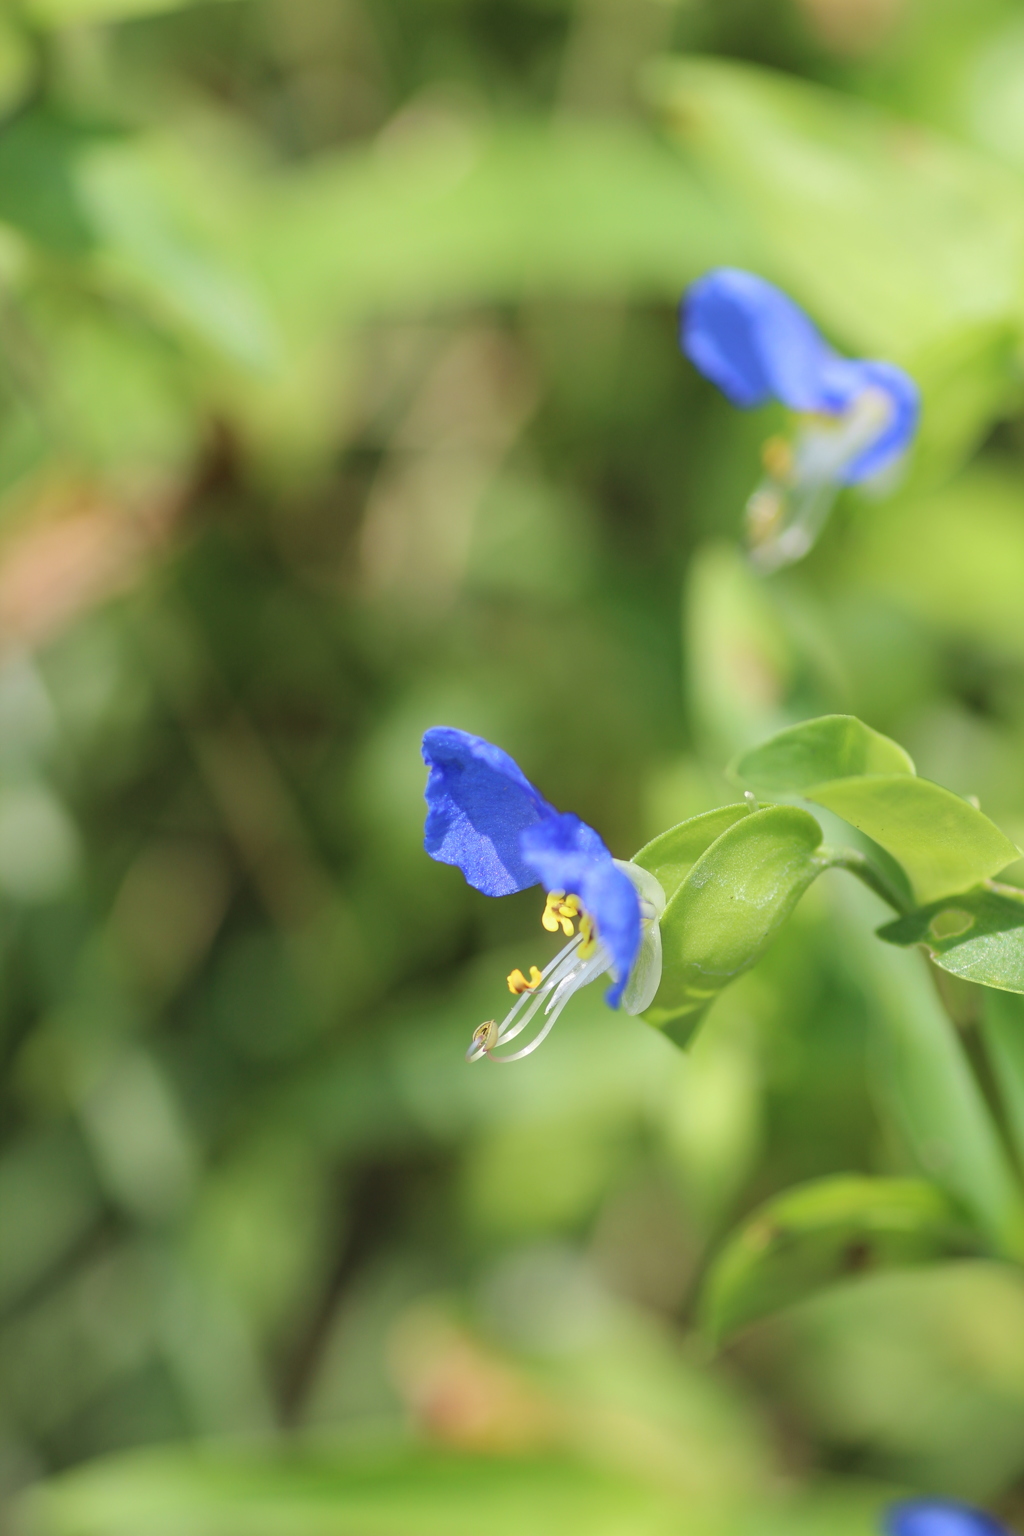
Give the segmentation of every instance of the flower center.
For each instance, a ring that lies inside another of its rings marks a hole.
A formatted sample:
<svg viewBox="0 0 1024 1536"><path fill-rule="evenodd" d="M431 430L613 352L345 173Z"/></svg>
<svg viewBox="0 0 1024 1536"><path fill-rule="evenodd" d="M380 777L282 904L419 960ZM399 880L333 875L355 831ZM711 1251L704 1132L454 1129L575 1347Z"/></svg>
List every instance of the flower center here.
<svg viewBox="0 0 1024 1536"><path fill-rule="evenodd" d="M562 891L553 891L548 893L541 921L543 928L552 933L556 933L560 928L565 937L571 937L576 930L574 924L581 911L581 905L578 897L574 894L568 894Z"/></svg>
<svg viewBox="0 0 1024 1536"><path fill-rule="evenodd" d="M588 959L593 955L598 940L592 918L584 911L577 895L560 891L548 892L541 920L542 925L548 932L556 933L560 930L566 938L574 937L578 929L580 941L577 951L579 958ZM533 991L541 984L542 972L538 966L531 964L529 979L520 968L513 969L506 978L509 991L516 997L528 991Z"/></svg>

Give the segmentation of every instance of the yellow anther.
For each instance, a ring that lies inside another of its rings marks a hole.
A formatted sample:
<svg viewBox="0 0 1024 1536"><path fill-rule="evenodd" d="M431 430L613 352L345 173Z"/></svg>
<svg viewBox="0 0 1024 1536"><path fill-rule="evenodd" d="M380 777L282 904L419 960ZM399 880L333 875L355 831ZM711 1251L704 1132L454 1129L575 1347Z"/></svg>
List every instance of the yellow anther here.
<svg viewBox="0 0 1024 1536"><path fill-rule="evenodd" d="M498 1026L495 1020L489 1020L477 1026L472 1035L472 1045L487 1051L491 1049L498 1043Z"/></svg>
<svg viewBox="0 0 1024 1536"><path fill-rule="evenodd" d="M577 953L582 958L588 958L593 954L596 947L597 940L593 922L589 916L585 914L580 918L579 931L581 940Z"/></svg>
<svg viewBox="0 0 1024 1536"><path fill-rule="evenodd" d="M530 977L528 981L521 969L516 968L507 976L507 983L509 990L513 995L518 996L528 991L534 990L540 983L542 979L541 969L533 964L530 968Z"/></svg>
<svg viewBox="0 0 1024 1536"><path fill-rule="evenodd" d="M564 937L571 937L575 931L574 923L580 912L580 905L578 896L554 890L547 895L544 911L542 915L542 926L551 933L555 933L561 928Z"/></svg>
<svg viewBox="0 0 1024 1536"><path fill-rule="evenodd" d="M788 441L780 436L771 436L762 446L761 457L764 468L772 478L784 483L789 481L793 468L793 450Z"/></svg>

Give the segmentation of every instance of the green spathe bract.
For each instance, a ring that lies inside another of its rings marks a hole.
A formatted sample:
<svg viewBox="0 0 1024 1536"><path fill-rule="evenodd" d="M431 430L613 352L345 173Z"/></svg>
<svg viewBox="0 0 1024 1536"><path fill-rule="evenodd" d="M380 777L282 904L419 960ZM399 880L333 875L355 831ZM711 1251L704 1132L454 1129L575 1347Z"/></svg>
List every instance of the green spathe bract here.
<svg viewBox="0 0 1024 1536"><path fill-rule="evenodd" d="M643 1016L683 1044L714 998L733 980L756 963L813 879L827 866L817 854L823 833L812 815L795 807L778 806L750 812L729 826L699 855L669 900L662 918L663 979L653 1004ZM650 859L658 844L651 844L639 857ZM675 834L680 847L684 842L682 827ZM709 831L716 823L701 817Z"/></svg>

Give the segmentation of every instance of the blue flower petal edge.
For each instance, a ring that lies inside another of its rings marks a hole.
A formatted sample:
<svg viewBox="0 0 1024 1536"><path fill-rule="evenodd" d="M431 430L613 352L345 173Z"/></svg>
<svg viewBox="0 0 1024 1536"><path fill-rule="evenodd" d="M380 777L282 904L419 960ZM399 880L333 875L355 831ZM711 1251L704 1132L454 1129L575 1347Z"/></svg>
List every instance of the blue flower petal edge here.
<svg viewBox="0 0 1024 1536"><path fill-rule="evenodd" d="M908 447L916 430L919 413L919 391L909 376L895 365L882 361L845 359L828 346L808 316L786 294L758 275L735 268L718 268L692 284L682 303L679 344L690 360L738 406L751 409L774 397L796 412L841 415L869 387L883 392L891 410L877 437L844 468L838 479L850 484L874 476L892 464Z"/></svg>
<svg viewBox="0 0 1024 1536"><path fill-rule="evenodd" d="M611 956L615 979L605 996L609 1005L617 1008L639 949L642 934L638 893L627 875L615 865L610 853L597 833L573 814L562 814L538 823L522 834L523 854L545 889L570 891L578 895L585 911L592 917L602 944Z"/></svg>
<svg viewBox="0 0 1024 1536"><path fill-rule="evenodd" d="M423 846L433 859L459 867L469 884L489 897L507 895L534 885L576 894L594 923L599 938L612 960L615 980L606 997L611 1006L618 1006L641 943L640 901L633 883L617 866L598 833L572 814L561 814L544 799L507 753L482 738L451 727L434 727L425 733L421 753L430 770L425 793L428 809Z"/></svg>
<svg viewBox="0 0 1024 1536"><path fill-rule="evenodd" d="M428 809L423 846L433 859L459 867L469 884L489 897L508 895L538 883L537 872L525 861L520 844L521 833L540 821L557 815L507 753L480 737L449 727L434 727L424 734L421 753L430 770L425 792Z"/></svg>
<svg viewBox="0 0 1024 1536"><path fill-rule="evenodd" d="M905 1501L894 1505L885 1513L884 1528L887 1536L1010 1536L1005 1527L987 1512L954 1501L921 1499Z"/></svg>

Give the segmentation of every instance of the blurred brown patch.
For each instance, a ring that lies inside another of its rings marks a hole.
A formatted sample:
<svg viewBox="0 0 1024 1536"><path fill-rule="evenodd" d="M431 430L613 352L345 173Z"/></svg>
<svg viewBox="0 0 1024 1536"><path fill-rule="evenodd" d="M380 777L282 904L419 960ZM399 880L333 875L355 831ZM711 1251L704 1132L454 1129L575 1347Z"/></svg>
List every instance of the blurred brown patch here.
<svg viewBox="0 0 1024 1536"><path fill-rule="evenodd" d="M560 1425L553 1409L513 1366L489 1351L445 1315L441 1309L426 1302L407 1311L393 1330L390 1351L391 1365L398 1389L419 1428L430 1438L461 1449L482 1453L516 1454L558 1443Z"/></svg>
<svg viewBox="0 0 1024 1536"><path fill-rule="evenodd" d="M366 505L360 552L361 583L368 596L400 601L407 609L438 611L450 605L462 580L479 501L526 422L536 402L536 386L520 350L500 331L480 326L457 337L428 372L396 432Z"/></svg>
<svg viewBox="0 0 1024 1536"><path fill-rule="evenodd" d="M843 57L858 58L871 53L887 39L907 9L906 0L797 0L798 6L818 41L830 51Z"/></svg>
<svg viewBox="0 0 1024 1536"><path fill-rule="evenodd" d="M48 488L29 509L28 515L0 546L0 656L10 650L38 646L52 640L82 614L112 596L135 583L151 552L165 541L182 501L176 493L155 496L131 512L97 489L65 485Z"/></svg>

